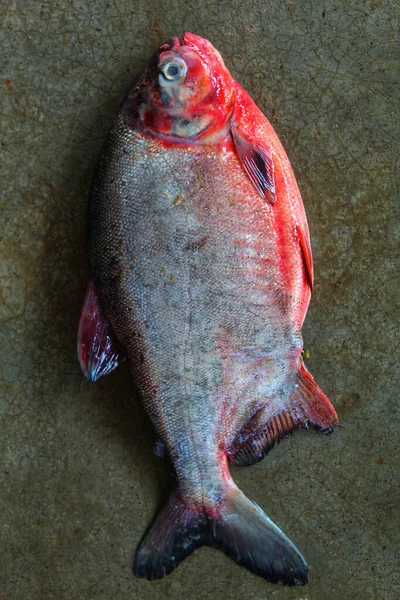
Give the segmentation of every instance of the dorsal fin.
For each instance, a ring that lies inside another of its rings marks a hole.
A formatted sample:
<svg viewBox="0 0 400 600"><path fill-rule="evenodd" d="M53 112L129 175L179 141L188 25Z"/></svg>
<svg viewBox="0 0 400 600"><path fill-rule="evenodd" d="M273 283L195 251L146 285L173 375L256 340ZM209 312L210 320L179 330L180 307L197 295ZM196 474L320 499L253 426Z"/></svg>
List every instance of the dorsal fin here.
<svg viewBox="0 0 400 600"><path fill-rule="evenodd" d="M231 133L238 156L246 173L253 184L262 197L272 204L276 203L276 193L274 177L274 169L272 157L270 153L267 149L262 147L256 142L248 137L240 127L234 125L231 129Z"/></svg>
<svg viewBox="0 0 400 600"><path fill-rule="evenodd" d="M98 299L94 283L90 282L87 288L79 322L77 351L78 349L78 359L83 373L89 381L95 381L115 369L124 359L112 338L110 327L102 312Z"/></svg>
<svg viewBox="0 0 400 600"><path fill-rule="evenodd" d="M301 365L298 375L297 384L288 400L280 412L270 417L266 416L267 408L260 408L249 422L239 433L227 451L230 460L240 466L246 466L262 460L269 450L282 439L302 427L308 428L308 424L324 433L333 433L333 425L339 425L338 417L334 408L329 400L316 383L305 367Z"/></svg>
<svg viewBox="0 0 400 600"><path fill-rule="evenodd" d="M302 228L297 224L295 228L295 233L299 242L301 250L305 272L306 278L309 285L311 292L313 289L313 265L311 248L309 240L304 234Z"/></svg>

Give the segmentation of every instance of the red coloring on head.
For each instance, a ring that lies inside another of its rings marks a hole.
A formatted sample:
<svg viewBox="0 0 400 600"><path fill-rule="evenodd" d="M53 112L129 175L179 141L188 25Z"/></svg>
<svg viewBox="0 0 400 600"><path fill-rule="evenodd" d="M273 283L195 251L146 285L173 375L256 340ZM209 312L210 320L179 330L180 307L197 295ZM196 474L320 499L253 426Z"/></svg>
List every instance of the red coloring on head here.
<svg viewBox="0 0 400 600"><path fill-rule="evenodd" d="M146 136L155 137L164 145L190 145L223 143L230 146L229 129L234 107L233 81L219 53L207 40L190 33L185 33L182 44L177 37L163 44L153 57L133 88L122 108L126 123ZM163 69L165 64L184 65L185 73L181 78L165 78Z"/></svg>

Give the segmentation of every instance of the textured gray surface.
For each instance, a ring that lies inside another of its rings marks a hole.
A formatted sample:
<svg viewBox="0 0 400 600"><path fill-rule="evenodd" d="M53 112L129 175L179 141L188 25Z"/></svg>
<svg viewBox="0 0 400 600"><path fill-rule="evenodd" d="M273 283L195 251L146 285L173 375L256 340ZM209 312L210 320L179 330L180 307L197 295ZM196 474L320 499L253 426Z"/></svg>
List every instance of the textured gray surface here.
<svg viewBox="0 0 400 600"><path fill-rule="evenodd" d="M393 599L400 596L397 549L399 540L398 447L399 332L398 265L400 223L396 171L398 156L398 2L369 2L263 2L161 2L157 11L150 0L109 2L72 0L42 2L2 1L1 174L1 438L1 558L0 598L33 600L185 598L348 600ZM121 97L154 48L172 34L180 35L187 29L209 38L223 54L229 68L271 119L292 160L308 214L315 260L316 288L304 330L305 345L311 351L307 366L334 402L344 426L329 438L303 431L278 446L261 465L232 471L240 487L263 507L301 549L310 564L310 585L300 589L275 587L237 567L221 553L207 548L199 550L166 579L151 583L133 578L131 571L134 549L171 484L168 464L152 455L152 433L124 367L94 385L83 382L75 356L76 327L86 281L84 240L87 190L97 155Z"/></svg>

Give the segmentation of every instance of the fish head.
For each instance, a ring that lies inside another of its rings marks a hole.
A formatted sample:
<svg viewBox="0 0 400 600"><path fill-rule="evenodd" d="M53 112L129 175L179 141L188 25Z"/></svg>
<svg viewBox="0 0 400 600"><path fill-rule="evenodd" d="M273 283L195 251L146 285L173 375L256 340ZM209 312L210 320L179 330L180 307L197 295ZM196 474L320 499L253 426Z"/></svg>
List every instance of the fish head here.
<svg viewBox="0 0 400 600"><path fill-rule="evenodd" d="M220 54L210 42L196 35L186 32L182 41L176 37L163 44L154 55L132 89L125 111L136 112L135 119L137 127L164 140L175 140L188 143L213 143L227 135L233 113L234 99L234 91L233 80Z"/></svg>

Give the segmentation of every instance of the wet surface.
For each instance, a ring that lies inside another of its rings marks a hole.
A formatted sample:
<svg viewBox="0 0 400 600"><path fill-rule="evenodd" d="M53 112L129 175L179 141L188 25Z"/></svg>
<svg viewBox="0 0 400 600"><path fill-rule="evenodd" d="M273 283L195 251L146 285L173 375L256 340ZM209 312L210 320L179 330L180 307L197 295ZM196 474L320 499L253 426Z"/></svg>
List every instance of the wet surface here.
<svg viewBox="0 0 400 600"><path fill-rule="evenodd" d="M399 150L398 34L395 2L264 2L162 2L156 11L152 2L11 1L1 3L3 36L1 98L1 306L1 504L3 578L0 582L0 598L37 600L199 598L313 600L388 600L400 596L397 548L399 540L398 443L399 335L398 264L400 226L396 172ZM86 282L85 223L88 187L96 158L122 96L157 44L187 29L208 38L221 51L230 70L270 118L291 159L305 203L312 236L316 285L304 332L308 368L333 401L344 426L329 437L303 431L276 447L260 466L232 470L235 480L297 544L310 564L309 585L303 588L274 587L233 564L220 552L203 547L166 579L152 583L133 578L131 567L135 548L173 481L166 461L152 454L153 433L136 398L125 366L94 385L82 380L75 352L77 322Z"/></svg>

